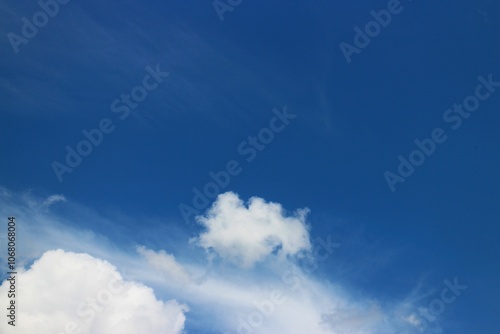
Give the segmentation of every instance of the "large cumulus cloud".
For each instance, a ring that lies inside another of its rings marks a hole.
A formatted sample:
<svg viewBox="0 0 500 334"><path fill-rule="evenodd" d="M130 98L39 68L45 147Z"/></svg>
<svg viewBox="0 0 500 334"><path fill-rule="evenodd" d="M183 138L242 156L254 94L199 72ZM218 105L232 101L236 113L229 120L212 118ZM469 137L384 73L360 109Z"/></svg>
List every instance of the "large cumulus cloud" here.
<svg viewBox="0 0 500 334"><path fill-rule="evenodd" d="M114 267L109 263L86 254L81 254L56 250L47 252L31 266L29 270L19 273L17 277L18 303L16 333L21 334L67 334L71 333L86 334L118 333L123 334L133 333L152 334L180 334L184 327L186 306L174 300L165 302L157 299L152 289L140 283L124 280ZM5 281L0 287L0 296L6 296L9 288L9 282ZM3 320L0 324L0 332L4 333L12 327Z"/></svg>

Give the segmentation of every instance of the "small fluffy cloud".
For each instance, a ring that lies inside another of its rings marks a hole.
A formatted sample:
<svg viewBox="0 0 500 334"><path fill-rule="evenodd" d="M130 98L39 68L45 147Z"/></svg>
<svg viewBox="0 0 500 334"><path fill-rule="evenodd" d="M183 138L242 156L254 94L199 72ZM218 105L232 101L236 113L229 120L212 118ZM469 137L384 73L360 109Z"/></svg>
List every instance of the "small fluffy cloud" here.
<svg viewBox="0 0 500 334"><path fill-rule="evenodd" d="M133 334L137 333L152 334L178 334L182 332L188 307L173 300L164 302L156 298L152 289L136 282L124 280L112 265L87 254L70 253L59 250L47 252L26 271L19 273L17 277L18 305L17 314L16 333L25 334L38 333L42 334L67 333L93 334L110 333ZM6 296L10 285L7 280L0 287L0 296ZM5 333L10 326L3 320L0 324L0 332Z"/></svg>
<svg viewBox="0 0 500 334"><path fill-rule="evenodd" d="M158 252L153 251L142 246L137 248L137 252L146 259L149 264L171 282L176 283L190 283L192 280L191 276L184 267L184 266L177 262L174 256L169 254L162 250Z"/></svg>
<svg viewBox="0 0 500 334"><path fill-rule="evenodd" d="M207 250L214 251L222 258L246 268L252 267L255 263L259 262L274 252L280 257L285 258L311 249L308 228L306 222L307 209L297 210L293 216L285 216L282 206L278 203L266 202L261 198L253 197L248 201L248 208L236 193L228 192L218 196L217 200L204 216L198 216L197 221L205 227L206 231L193 241Z"/></svg>

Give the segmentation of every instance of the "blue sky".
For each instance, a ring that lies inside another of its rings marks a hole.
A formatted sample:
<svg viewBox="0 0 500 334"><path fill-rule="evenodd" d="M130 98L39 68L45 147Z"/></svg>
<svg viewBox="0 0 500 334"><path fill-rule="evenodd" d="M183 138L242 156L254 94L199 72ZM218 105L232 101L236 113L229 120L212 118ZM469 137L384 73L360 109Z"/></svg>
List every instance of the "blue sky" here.
<svg viewBox="0 0 500 334"><path fill-rule="evenodd" d="M307 288L284 304L290 315L296 302L305 303L323 290L326 299L310 303L311 316L297 320L297 327L315 331L308 322L323 316L324 333L418 333L414 314L421 314L454 278L468 288L422 332L434 333L498 333L499 264L498 259L500 162L498 150L500 117L500 4L492 0L448 2L408 1L313 2L281 1L266 3L220 1L231 9L219 14L211 1L79 2L58 3L58 9L28 42L13 46L11 33L22 36L23 16L30 21L41 8L37 2L15 3L0 1L0 98L1 102L0 163L1 209L3 220L14 213L27 244L20 243L18 252L28 274L33 260L45 265L51 256L69 260L73 251L109 261L129 284L152 286L157 300L178 302L176 311L186 316L181 329L168 329L165 333L237 333L232 319L246 312L248 296L242 295L238 302L208 293L222 287L262 291L278 284L284 268L310 256L315 239L329 237L341 246L307 278ZM53 163L66 164L67 146L75 150L87 131L98 129L104 120L109 131L96 139L100 143L70 172L56 176ZM194 193L213 181L209 172L226 171L231 161L233 172L218 193L230 192L243 202L238 206L225 197L206 196L208 203L197 209L193 203ZM428 143L436 128L442 140L429 145L433 147L403 182L387 182L387 171L398 176L399 156L407 161L418 147L414 140ZM374 33L365 47L356 46L356 26L363 31L375 12L394 10L388 23ZM239 218L254 224L269 239L239 239ZM279 312L260 328L261 332L284 332ZM168 279L176 272L177 277L205 277L173 289ZM120 100L133 92L142 98L133 107ZM249 207L252 197L261 198L264 207L253 212ZM346 57L340 43L357 47L358 51ZM197 211L186 220L181 211L183 204ZM340 292L345 298L345 306L330 306ZM141 257L147 260L138 273L132 268ZM465 104L472 110L453 111L454 104ZM283 211L274 216L271 203L279 203ZM124 109L117 113L111 106L117 98ZM0 273L5 274L5 254L1 254ZM296 212L304 207L309 210L304 218ZM326 305L344 315L336 318ZM261 142L252 148L251 135ZM64 253L45 253L60 248Z"/></svg>

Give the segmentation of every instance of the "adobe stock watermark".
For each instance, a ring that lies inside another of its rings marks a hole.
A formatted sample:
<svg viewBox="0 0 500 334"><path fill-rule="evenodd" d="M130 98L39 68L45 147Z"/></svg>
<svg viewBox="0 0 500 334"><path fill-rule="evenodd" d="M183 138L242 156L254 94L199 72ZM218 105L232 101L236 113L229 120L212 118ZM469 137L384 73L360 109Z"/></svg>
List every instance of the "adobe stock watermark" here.
<svg viewBox="0 0 500 334"><path fill-rule="evenodd" d="M383 174L389 188L393 193L396 189L395 186L399 183L403 183L415 172L416 167L420 166L425 162L427 158L434 154L438 145L444 143L448 138L448 136L443 128L437 127L431 131L429 138L425 138L421 140L415 138L414 142L416 149L411 152L405 157L401 155L398 156L399 164L397 168L397 174L387 170ZM474 94L467 96L461 104L454 103L452 107L444 111L442 118L445 123L450 125L452 130L456 130L460 128L464 120L469 118L471 114L479 109L481 101L485 101L490 98L496 90L496 87L500 87L500 82L495 82L492 77L491 73L486 78L482 76L477 77L479 83L475 89Z"/></svg>
<svg viewBox="0 0 500 334"><path fill-rule="evenodd" d="M59 182L63 182L63 174L70 173L83 162L83 158L88 156L92 153L94 148L102 144L105 134L111 134L116 128L111 119L105 117L100 120L96 128L88 130L84 129L81 131L84 138L76 144L76 149L67 144L65 148L67 153L64 164L54 160L51 164L53 171ZM140 102L144 101L147 97L149 92L157 88L170 73L161 71L158 63L155 68L148 66L145 69L147 73L143 78L142 83L132 88L129 94L121 94L120 98L112 101L110 108L112 112L118 114L118 118L123 121L129 116L131 109L137 108Z"/></svg>
<svg viewBox="0 0 500 334"><path fill-rule="evenodd" d="M124 290L124 286L119 275L117 273L108 283L106 287L99 290L97 294L92 298L88 298L77 307L76 314L79 319L75 321L68 322L63 331L56 334L71 334L80 333L82 330L82 326L93 321L96 315L104 310L113 300L115 295L120 293Z"/></svg>
<svg viewBox="0 0 500 334"><path fill-rule="evenodd" d="M68 4L71 0L39 0L38 4L41 10L34 13L31 20L24 16L21 19L22 24L20 32L20 35L12 32L7 33L7 37L15 53L19 53L19 46L23 44L28 44L29 40L35 38L39 31L38 29L46 26L52 17L53 18L59 13L61 6L59 6Z"/></svg>
<svg viewBox="0 0 500 334"><path fill-rule="evenodd" d="M431 301L426 308L419 308L419 316L415 314L410 315L408 321L422 334L428 326L429 323L436 321L439 316L444 313L447 306L448 305L455 302L460 295L468 288L468 286L458 284L458 277L455 277L452 284L447 278L443 282L445 286L441 291L439 296Z"/></svg>
<svg viewBox="0 0 500 334"><path fill-rule="evenodd" d="M332 242L330 234L328 235L326 241L321 238L316 238L317 245L313 250L313 256L304 260L299 262L299 266L293 266L282 273L281 278L283 285L283 289L275 289L270 292L268 299L253 302L255 309L246 316L240 316L238 321L237 334L243 334L259 333L257 329L264 325L266 319L269 319L276 311L279 306L286 302L288 294L304 286L304 275L302 271L309 273L315 272L319 267L318 263L324 262L333 254L334 250L340 247L340 244Z"/></svg>
<svg viewBox="0 0 500 334"><path fill-rule="evenodd" d="M213 199L230 184L232 178L240 174L243 170L241 163L236 160L232 159L225 164L225 169L216 172L210 171L208 175L210 179L201 189L195 188L192 189L194 196L193 195L191 206L184 203L178 205L179 210L185 222L188 223L191 216L199 215L201 210L207 209L211 199ZM263 151L274 139L276 134L282 132L286 127L297 115L286 112L288 107L284 106L282 112L275 108L272 111L274 115L270 120L267 127L260 129L256 135L250 135L237 146L237 152L240 156L245 157L245 161L250 163L257 157L259 152Z"/></svg>
<svg viewBox="0 0 500 334"><path fill-rule="evenodd" d="M231 12L244 1L242 0L214 0L212 4L221 22L224 21L224 13L229 12L227 11Z"/></svg>
<svg viewBox="0 0 500 334"><path fill-rule="evenodd" d="M355 34L353 38L353 45L343 41L339 45L340 48L348 64L352 63L352 55L361 53L362 49L366 48L371 42L372 39L377 37L381 33L382 29L387 27L391 23L393 16L401 13L404 9L399 0L389 0L386 7L388 9L383 9L379 11L371 10L370 13L373 19L365 24L363 30L358 26L353 27Z"/></svg>

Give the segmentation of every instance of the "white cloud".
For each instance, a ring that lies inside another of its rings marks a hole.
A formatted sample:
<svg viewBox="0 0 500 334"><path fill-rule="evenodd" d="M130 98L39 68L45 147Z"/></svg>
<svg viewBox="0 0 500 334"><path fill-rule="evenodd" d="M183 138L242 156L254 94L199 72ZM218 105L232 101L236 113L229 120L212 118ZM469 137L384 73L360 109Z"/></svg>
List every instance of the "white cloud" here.
<svg viewBox="0 0 500 334"><path fill-rule="evenodd" d="M140 283L124 280L113 265L86 254L73 253L57 250L47 252L26 271L19 272L17 279L18 302L16 333L21 334L39 333L43 334L66 333L93 334L111 333L178 334L182 332L188 307L173 300L164 302L156 298L152 289ZM0 296L6 296L9 288L7 280L0 287ZM3 320L0 324L0 332L7 333L11 326Z"/></svg>
<svg viewBox="0 0 500 334"><path fill-rule="evenodd" d="M414 291L403 301L387 300L382 304L336 283L320 279L311 271L314 266L304 265L302 274L289 272L290 267L297 268L311 258L328 254L327 248L309 252L302 262L294 255L312 248L306 224L305 211L286 217L280 205L253 198L246 207L234 193L224 194L202 218L215 225L205 225L206 229L196 240L199 246L204 235L215 247L190 247L183 241L188 239L187 232L174 240L169 232L159 232L163 222L159 221L158 228L139 229L136 236L146 241L155 233L154 245L163 242L183 256L176 258L164 251L153 251L145 247L136 248L137 244L118 242L118 228L124 219L149 221L150 217L123 217L111 219L69 200L65 212L71 212L70 216L57 214L31 202L44 203L44 198L27 197L0 187L0 216L16 215L21 254L27 263L46 254L25 273L20 274L20 326L27 326L39 333L62 334L67 323L74 322L83 329L81 333L155 333L155 326L171 326L169 331L156 331L161 334L180 333L185 315L189 320L186 324L187 333L204 333L208 327L223 333L245 333L241 326L249 326L253 334L287 333L292 334L386 333L391 334L414 333L417 319L410 316L418 311L421 293ZM123 287L123 291L113 295L113 300L104 310L95 313L90 325L85 323L93 314L86 298L97 298L117 275L117 270L108 263L97 259L104 259L118 266L125 279L120 277L116 284ZM203 256L204 248L231 261L239 258L242 263L247 251L256 253L247 259L247 266L261 260L263 265L250 270L217 262L207 262ZM285 302L273 305L272 313L264 316L261 324L250 323L259 310L254 304L264 305L275 289L284 292ZM277 238L276 242L281 248L281 261L263 261L267 258L274 259L274 247L261 246L263 235ZM335 265L333 261L343 254L338 250L316 263L319 267ZM110 227L108 237L88 229L96 225ZM432 334L439 333L439 325L437 321L427 326L426 333ZM5 304L5 281L0 290L0 303ZM5 253L0 252L0 272L5 266ZM190 309L174 301L162 302L173 298L188 304ZM8 332L4 322L0 322L0 333ZM36 332L18 327L20 334ZM229 256L232 249L239 255L233 259ZM5 234L0 234L0 244L5 243ZM44 252L61 247L64 251ZM251 240L245 243L244 233ZM118 326L113 330L107 329L113 325ZM154 291L138 282L151 286ZM243 245L237 244L241 236ZM138 322L146 324L136 328ZM250 229L243 222L255 227Z"/></svg>
<svg viewBox="0 0 500 334"><path fill-rule="evenodd" d="M30 208L43 211L47 211L48 208L55 203L60 202L68 202L65 196L60 194L56 194L48 196L44 199L41 199L33 194L33 190L28 190L21 193L20 198L23 202L27 204ZM9 191L3 188L3 196L7 197L8 196L12 196Z"/></svg>
<svg viewBox="0 0 500 334"><path fill-rule="evenodd" d="M42 206L43 207L49 207L53 204L59 202L67 202L67 200L64 195L60 195L56 194L48 197L43 201Z"/></svg>
<svg viewBox="0 0 500 334"><path fill-rule="evenodd" d="M333 329L335 333L342 334L356 333L359 334L367 334L374 333L374 329L383 321L383 312L377 304L367 303L372 305L366 308L359 307L350 309L339 310L335 310L323 316L323 321Z"/></svg>
<svg viewBox="0 0 500 334"><path fill-rule="evenodd" d="M161 250L157 252L148 249L143 246L137 248L137 252L146 259L148 263L155 269L162 274L165 278L174 283L182 283L186 284L192 282L192 277L182 265L176 261L174 256L165 252L166 251Z"/></svg>
<svg viewBox="0 0 500 334"><path fill-rule="evenodd" d="M246 268L250 268L256 263L261 261L274 252L281 258L298 254L303 251L309 251L311 247L308 229L306 222L307 209L297 210L293 216L286 217L282 207L279 203L265 202L262 198L252 197L248 202L248 208L235 193L228 192L218 196L217 200L204 216L197 216L197 221L205 227L206 231L194 240L198 245L210 251L214 251L222 258Z"/></svg>
<svg viewBox="0 0 500 334"><path fill-rule="evenodd" d="M411 315L405 318L406 321L413 326L418 328L422 326L422 320L414 313L411 314Z"/></svg>

